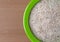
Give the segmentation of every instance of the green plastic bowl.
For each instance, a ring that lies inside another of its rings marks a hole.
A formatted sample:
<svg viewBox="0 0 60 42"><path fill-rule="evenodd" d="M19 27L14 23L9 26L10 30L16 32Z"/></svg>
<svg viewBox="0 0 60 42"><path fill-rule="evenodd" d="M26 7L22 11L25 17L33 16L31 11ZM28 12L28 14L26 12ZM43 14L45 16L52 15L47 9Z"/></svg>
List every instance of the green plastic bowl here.
<svg viewBox="0 0 60 42"><path fill-rule="evenodd" d="M29 19L31 11L33 8L40 0L31 0L29 4L27 6L24 13L23 20L23 24L25 32L27 36L31 41L32 42L43 42L37 38L33 33L31 30L29 23Z"/></svg>

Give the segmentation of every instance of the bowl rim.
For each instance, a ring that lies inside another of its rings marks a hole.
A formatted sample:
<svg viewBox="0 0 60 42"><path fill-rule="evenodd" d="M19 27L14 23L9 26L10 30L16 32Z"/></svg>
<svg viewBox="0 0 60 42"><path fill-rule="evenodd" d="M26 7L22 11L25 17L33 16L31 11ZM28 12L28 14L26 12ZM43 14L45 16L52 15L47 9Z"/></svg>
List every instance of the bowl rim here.
<svg viewBox="0 0 60 42"><path fill-rule="evenodd" d="M31 0L27 6L24 13L23 20L23 25L25 32L27 36L31 41L32 42L40 42L42 41L38 39L32 32L30 28L29 21L29 19L30 13L32 9L40 0Z"/></svg>

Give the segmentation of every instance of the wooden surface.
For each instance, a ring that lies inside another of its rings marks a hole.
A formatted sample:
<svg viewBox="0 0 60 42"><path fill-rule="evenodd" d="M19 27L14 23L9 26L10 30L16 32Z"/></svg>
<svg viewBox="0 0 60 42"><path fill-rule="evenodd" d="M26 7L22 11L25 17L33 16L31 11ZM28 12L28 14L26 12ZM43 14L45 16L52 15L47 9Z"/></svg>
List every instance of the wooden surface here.
<svg viewBox="0 0 60 42"><path fill-rule="evenodd" d="M29 42L28 38L27 38L23 29L23 22L22 24L23 20L23 13L25 8L29 1L30 0L0 0L0 42Z"/></svg>

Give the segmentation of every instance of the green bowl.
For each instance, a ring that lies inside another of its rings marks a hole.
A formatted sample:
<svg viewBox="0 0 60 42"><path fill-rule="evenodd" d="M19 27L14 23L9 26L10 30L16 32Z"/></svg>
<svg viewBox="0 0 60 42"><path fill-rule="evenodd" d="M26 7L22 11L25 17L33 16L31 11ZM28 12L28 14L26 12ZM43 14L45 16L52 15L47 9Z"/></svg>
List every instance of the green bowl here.
<svg viewBox="0 0 60 42"><path fill-rule="evenodd" d="M24 13L23 20L23 24L25 32L27 36L31 41L32 42L41 42L41 40L40 40L35 36L31 30L29 23L29 19L31 11L33 8L40 0L31 0L27 6Z"/></svg>

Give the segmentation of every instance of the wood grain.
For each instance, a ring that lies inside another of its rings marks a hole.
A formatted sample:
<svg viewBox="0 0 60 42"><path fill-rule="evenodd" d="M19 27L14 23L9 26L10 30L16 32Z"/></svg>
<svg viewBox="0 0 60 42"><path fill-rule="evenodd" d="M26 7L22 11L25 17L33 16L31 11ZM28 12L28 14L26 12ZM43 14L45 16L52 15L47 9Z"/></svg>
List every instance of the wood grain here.
<svg viewBox="0 0 60 42"><path fill-rule="evenodd" d="M0 42L29 42L29 41L25 34L23 27L23 13L25 8L29 1L30 0L0 0Z"/></svg>

